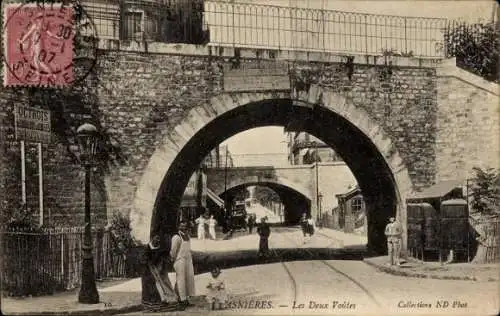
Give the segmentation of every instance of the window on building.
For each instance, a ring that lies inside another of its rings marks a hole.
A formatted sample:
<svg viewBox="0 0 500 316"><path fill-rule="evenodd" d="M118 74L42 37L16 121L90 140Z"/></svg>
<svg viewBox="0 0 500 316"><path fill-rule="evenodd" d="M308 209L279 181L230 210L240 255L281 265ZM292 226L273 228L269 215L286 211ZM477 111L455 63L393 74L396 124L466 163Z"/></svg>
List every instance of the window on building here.
<svg viewBox="0 0 500 316"><path fill-rule="evenodd" d="M134 39L138 40L142 39L143 35L144 27L144 12L139 10L135 11L134 9L129 11L125 12L124 21L124 39Z"/></svg>
<svg viewBox="0 0 500 316"><path fill-rule="evenodd" d="M363 204L362 198L358 197L353 199L352 198L351 204L351 208L353 213L358 213L362 210Z"/></svg>

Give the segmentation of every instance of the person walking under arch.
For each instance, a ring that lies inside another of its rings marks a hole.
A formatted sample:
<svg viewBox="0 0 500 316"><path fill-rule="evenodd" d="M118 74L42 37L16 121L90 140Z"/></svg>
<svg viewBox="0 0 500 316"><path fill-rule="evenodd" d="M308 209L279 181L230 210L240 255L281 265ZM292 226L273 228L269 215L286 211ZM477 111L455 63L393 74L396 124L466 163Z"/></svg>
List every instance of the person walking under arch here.
<svg viewBox="0 0 500 316"><path fill-rule="evenodd" d="M210 239L215 240L216 240L216 236L215 227L217 222L214 217L214 215L211 215L209 221L208 219L208 223Z"/></svg>
<svg viewBox="0 0 500 316"><path fill-rule="evenodd" d="M309 236L309 241L314 234L316 229L316 227L315 222L313 218L309 215L306 221L306 234L310 235ZM306 237L305 235L304 242L305 244L306 240Z"/></svg>
<svg viewBox="0 0 500 316"><path fill-rule="evenodd" d="M170 253L170 257L173 261L173 266L176 276L175 290L179 298L179 303L181 307L185 307L193 305L187 299L195 295L194 269L192 260L190 236L189 236L187 224L185 222L181 222L178 229L178 233L172 237L172 243Z"/></svg>
<svg viewBox="0 0 500 316"><path fill-rule="evenodd" d="M305 243L306 242L305 237L306 239L306 235L308 232L308 224L307 220L306 213L303 213L300 220L300 226L302 231L303 237L303 243Z"/></svg>
<svg viewBox="0 0 500 316"><path fill-rule="evenodd" d="M255 218L253 214L250 214L248 218L248 228L249 234L252 234L253 228L255 224Z"/></svg>
<svg viewBox="0 0 500 316"><path fill-rule="evenodd" d="M270 234L270 227L268 223L266 222L267 218L268 217L263 217L262 219L261 217L261 222L257 229L257 233L258 233L260 237L259 244L258 257L267 257L269 254L269 248L268 241Z"/></svg>
<svg viewBox="0 0 500 316"><path fill-rule="evenodd" d="M197 238L200 240L204 240L205 238L205 224L206 220L202 213L195 221L198 226L197 227Z"/></svg>

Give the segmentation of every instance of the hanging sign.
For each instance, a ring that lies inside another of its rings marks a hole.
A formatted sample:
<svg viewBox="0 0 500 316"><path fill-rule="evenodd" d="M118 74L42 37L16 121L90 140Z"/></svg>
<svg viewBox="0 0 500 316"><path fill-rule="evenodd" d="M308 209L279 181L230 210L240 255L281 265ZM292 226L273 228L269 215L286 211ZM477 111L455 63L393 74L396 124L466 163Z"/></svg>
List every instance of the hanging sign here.
<svg viewBox="0 0 500 316"><path fill-rule="evenodd" d="M28 107L16 106L15 111L15 133L16 139L28 142L43 143L50 143L51 134L50 111Z"/></svg>
<svg viewBox="0 0 500 316"><path fill-rule="evenodd" d="M224 91L229 92L240 92L263 91L290 90L290 78L288 72L288 67L286 64L275 62L266 62L262 61L253 63L247 62L243 62L236 66L228 64L224 66Z"/></svg>

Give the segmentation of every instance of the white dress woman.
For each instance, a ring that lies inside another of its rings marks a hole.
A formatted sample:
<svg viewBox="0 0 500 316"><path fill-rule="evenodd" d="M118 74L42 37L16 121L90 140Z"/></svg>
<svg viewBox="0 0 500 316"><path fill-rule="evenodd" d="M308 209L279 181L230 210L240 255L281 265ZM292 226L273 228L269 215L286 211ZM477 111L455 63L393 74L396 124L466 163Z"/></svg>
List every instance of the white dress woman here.
<svg viewBox="0 0 500 316"><path fill-rule="evenodd" d="M217 221L215 220L213 215L211 215L210 219L208 221L209 230L209 234L211 239L214 240L216 239L216 235L215 228Z"/></svg>
<svg viewBox="0 0 500 316"><path fill-rule="evenodd" d="M179 225L179 232L172 237L172 245L170 253L170 257L173 261L173 265L176 275L175 289L178 295L181 305L187 306L190 305L188 298L195 295L195 291L194 270L191 253L190 238L187 230L187 226L184 222Z"/></svg>
<svg viewBox="0 0 500 316"><path fill-rule="evenodd" d="M201 240L205 239L205 219L201 214L200 217L194 221L198 224L197 233L197 237L200 241Z"/></svg>

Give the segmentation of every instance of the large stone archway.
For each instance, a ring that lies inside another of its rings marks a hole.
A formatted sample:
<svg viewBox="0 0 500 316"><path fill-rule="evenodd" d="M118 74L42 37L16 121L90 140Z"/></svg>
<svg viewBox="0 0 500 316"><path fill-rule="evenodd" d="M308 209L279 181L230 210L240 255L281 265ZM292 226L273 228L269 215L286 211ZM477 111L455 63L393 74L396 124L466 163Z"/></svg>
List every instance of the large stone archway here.
<svg viewBox="0 0 500 316"><path fill-rule="evenodd" d="M228 187L226 191L222 190L219 195L224 201L227 193L228 201L233 200L231 199L238 191L251 186L267 187L276 193L279 198L281 203L283 206L283 211L282 216L283 224L294 225L298 224L303 213L310 214L311 198L305 195L288 184L280 183L273 181L260 181L256 182L242 182L241 184Z"/></svg>
<svg viewBox="0 0 500 316"><path fill-rule="evenodd" d="M209 169L207 173L207 186L218 195L224 194L224 190L230 190L236 187L266 184L274 184L287 187L298 192L306 198L312 200L312 190L311 185L307 186L293 178L291 179L287 178L286 172L280 172L279 170L270 174L262 175L244 174L236 172L228 172L227 180L227 184L223 183L212 182L210 178L211 174ZM311 167L303 167L300 173L303 177L302 181L307 181L310 176L311 171ZM251 170L255 168L247 168Z"/></svg>
<svg viewBox="0 0 500 316"><path fill-rule="evenodd" d="M250 128L269 125L286 125L292 115L305 115L297 112L288 92L276 92L274 93L250 93L222 94L211 99L209 103L191 109L188 115L163 140L150 159L137 190L133 210L131 214L133 233L138 240L147 242L152 234L156 234L160 230L170 230L176 227L176 210L190 175L201 160L212 148L225 139L237 133ZM412 190L412 183L405 165L390 137L365 111L357 107L340 94L318 86L311 86L308 92L299 93L298 99L313 108L299 111L310 111L316 120L308 127L304 127L307 132L319 137L338 151L346 153L344 159L351 169L367 198L379 212L390 208L389 212L395 213L406 227L405 198ZM376 237L378 244L382 238L380 230L385 223L385 219L376 220ZM338 124L325 123L329 119L335 119Z"/></svg>

